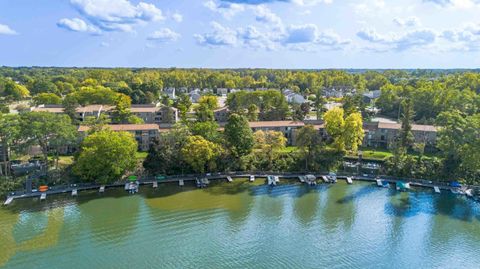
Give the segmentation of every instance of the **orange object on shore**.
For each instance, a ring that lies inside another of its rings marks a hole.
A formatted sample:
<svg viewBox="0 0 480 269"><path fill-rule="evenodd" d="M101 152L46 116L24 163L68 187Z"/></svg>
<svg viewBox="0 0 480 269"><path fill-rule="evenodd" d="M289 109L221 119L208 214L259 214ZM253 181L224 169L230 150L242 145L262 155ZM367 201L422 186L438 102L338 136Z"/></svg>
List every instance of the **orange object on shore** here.
<svg viewBox="0 0 480 269"><path fill-rule="evenodd" d="M48 190L48 186L44 185L43 185L39 187L39 191L42 192L44 192Z"/></svg>

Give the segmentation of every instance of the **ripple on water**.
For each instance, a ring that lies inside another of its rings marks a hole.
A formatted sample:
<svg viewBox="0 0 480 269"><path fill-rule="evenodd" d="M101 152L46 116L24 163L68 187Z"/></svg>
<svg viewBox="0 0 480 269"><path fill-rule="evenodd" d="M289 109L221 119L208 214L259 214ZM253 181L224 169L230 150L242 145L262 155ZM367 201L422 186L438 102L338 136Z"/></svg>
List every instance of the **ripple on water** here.
<svg viewBox="0 0 480 269"><path fill-rule="evenodd" d="M32 263L37 268L59 268L68 262L70 269L79 268L391 268L431 268L460 267L473 268L480 263L479 205L463 198L449 195L436 195L430 192L399 193L357 182L353 186L341 183L334 185L311 187L283 182L277 187L245 185L244 181L235 185L220 184L204 190L190 189L179 193L177 186L162 186L156 191L141 191L140 195L128 196L121 190L110 190L103 196L93 193L74 199L60 198L41 203L35 202L31 210L12 210L0 209L0 268L3 263L6 268L29 268ZM33 201L25 201L25 207Z"/></svg>

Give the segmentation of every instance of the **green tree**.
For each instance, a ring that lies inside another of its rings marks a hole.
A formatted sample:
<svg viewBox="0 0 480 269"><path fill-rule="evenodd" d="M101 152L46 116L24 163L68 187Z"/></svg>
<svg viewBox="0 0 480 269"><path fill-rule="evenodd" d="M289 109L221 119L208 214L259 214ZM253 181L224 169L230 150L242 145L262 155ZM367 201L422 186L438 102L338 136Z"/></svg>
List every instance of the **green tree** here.
<svg viewBox="0 0 480 269"><path fill-rule="evenodd" d="M220 154L221 150L220 146L214 143L207 140L200 136L189 136L185 145L181 150L184 160L192 167L195 172L202 173L212 168L214 159Z"/></svg>
<svg viewBox="0 0 480 269"><path fill-rule="evenodd" d="M9 168L8 170L9 164L9 153L13 144L19 138L20 128L20 124L18 115L8 114L4 114L0 113L0 141L2 148L2 160L4 160L4 165L3 172L0 166L0 175L8 176Z"/></svg>
<svg viewBox="0 0 480 269"><path fill-rule="evenodd" d="M324 113L325 128L327 132L332 139L336 149L340 151L344 150L345 148L344 132L345 128L344 111L342 108L336 107Z"/></svg>
<svg viewBox="0 0 480 269"><path fill-rule="evenodd" d="M345 119L344 134L345 147L350 150L354 152L358 151L358 147L362 144L364 136L363 122L361 114L357 112L352 113Z"/></svg>
<svg viewBox="0 0 480 269"><path fill-rule="evenodd" d="M34 104L38 106L39 105L49 104L50 105L57 105L62 104L62 100L61 97L53 93L40 93L33 98L34 102Z"/></svg>
<svg viewBox="0 0 480 269"><path fill-rule="evenodd" d="M225 129L224 133L225 139L229 148L232 152L235 157L240 157L248 154L251 152L254 145L254 140L253 133L246 118L243 116L234 113L229 116L227 124L225 125Z"/></svg>
<svg viewBox="0 0 480 269"><path fill-rule="evenodd" d="M272 131L264 131L260 130L255 132L254 135L255 146L254 147L260 155L263 155L268 162L268 168L269 170L273 168L273 160L277 157L279 152L285 148L287 141L285 137L282 132Z"/></svg>
<svg viewBox="0 0 480 269"><path fill-rule="evenodd" d="M401 125L401 129L399 135L400 145L408 150L412 148L414 142L414 138L412 130L412 125L414 114L412 102L410 99L409 99L402 101L403 115L402 113Z"/></svg>
<svg viewBox="0 0 480 269"><path fill-rule="evenodd" d="M213 142L218 143L220 139L219 127L218 123L217 123L213 121L207 121L205 122L198 122L192 123L191 130L192 134L195 135L201 136L207 140Z"/></svg>
<svg viewBox="0 0 480 269"><path fill-rule="evenodd" d="M181 151L187 143L187 139L191 134L187 127L180 125L176 125L169 131L161 134L160 138L150 147L148 155L143 164L144 168L151 174L182 174L190 171L186 168L188 166L183 158Z"/></svg>
<svg viewBox="0 0 480 269"><path fill-rule="evenodd" d="M56 164L58 164L59 152L62 147L74 144L76 141L77 131L74 125L72 125L70 118L66 115L62 115L45 112L30 112L22 114L20 123L21 129L20 133L22 140L28 144L31 144L40 146L44 159L46 167L46 171L48 174L48 155L53 152Z"/></svg>
<svg viewBox="0 0 480 269"><path fill-rule="evenodd" d="M124 132L114 132L108 129L99 131L87 136L82 142L78 153L75 157L75 161L73 167L73 173L84 181L95 182L101 184L107 184L112 183L118 180L128 172L133 170L136 165L136 159L137 143L131 134Z"/></svg>
<svg viewBox="0 0 480 269"><path fill-rule="evenodd" d="M313 125L306 125L298 130L296 136L296 140L297 144L300 148L302 153L305 160L305 170L309 170L309 165L311 162L315 153L321 148L321 138L319 134L318 130L315 129Z"/></svg>

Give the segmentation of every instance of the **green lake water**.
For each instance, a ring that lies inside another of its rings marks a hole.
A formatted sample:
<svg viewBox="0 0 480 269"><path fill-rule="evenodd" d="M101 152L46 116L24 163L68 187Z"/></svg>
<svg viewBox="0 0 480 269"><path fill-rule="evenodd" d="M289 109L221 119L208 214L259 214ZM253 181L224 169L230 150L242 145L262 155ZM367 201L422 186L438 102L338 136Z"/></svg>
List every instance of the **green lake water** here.
<svg viewBox="0 0 480 269"><path fill-rule="evenodd" d="M258 180L253 184L241 179L230 183L218 183L205 189L196 189L192 186L160 185L156 191L149 186L142 186L138 195L128 195L122 188L106 190L105 195L94 192L80 192L78 197L73 198L68 195L48 196L46 203L35 199L16 200L10 206L0 208L0 268L262 268L480 268L480 204L462 197L446 193L438 195L427 189L401 193L391 189L378 188L372 183L355 182L352 186L341 182L334 185L305 186L290 182L271 188Z"/></svg>

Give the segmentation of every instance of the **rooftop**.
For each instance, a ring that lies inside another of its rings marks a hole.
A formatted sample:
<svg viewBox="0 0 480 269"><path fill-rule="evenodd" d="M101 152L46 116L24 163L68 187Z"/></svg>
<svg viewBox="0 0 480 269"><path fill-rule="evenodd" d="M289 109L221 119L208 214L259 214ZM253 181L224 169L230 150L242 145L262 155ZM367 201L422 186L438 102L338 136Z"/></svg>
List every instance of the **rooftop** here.
<svg viewBox="0 0 480 269"><path fill-rule="evenodd" d="M113 131L138 131L151 130L155 130L160 131L158 125L156 124L114 124L110 125L106 125L106 127ZM78 129L79 132L84 132L89 131L90 127L85 125L81 125Z"/></svg>

